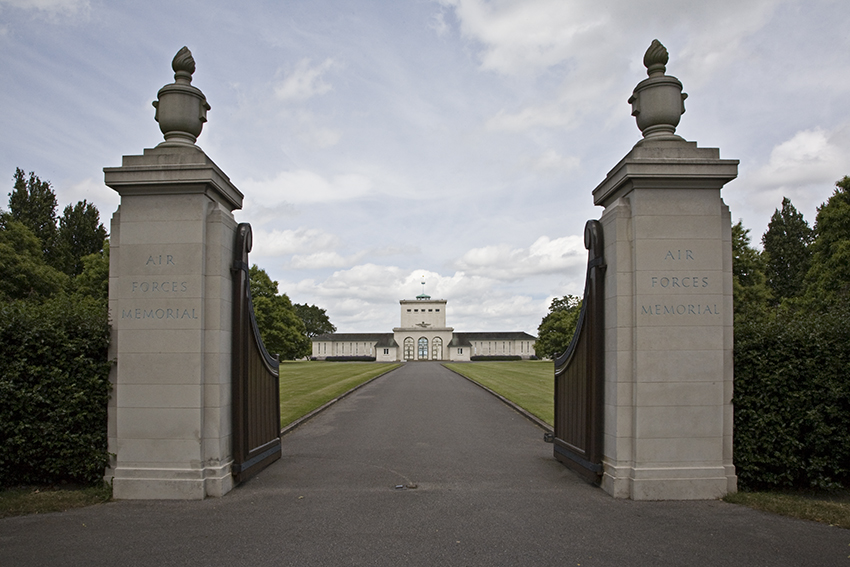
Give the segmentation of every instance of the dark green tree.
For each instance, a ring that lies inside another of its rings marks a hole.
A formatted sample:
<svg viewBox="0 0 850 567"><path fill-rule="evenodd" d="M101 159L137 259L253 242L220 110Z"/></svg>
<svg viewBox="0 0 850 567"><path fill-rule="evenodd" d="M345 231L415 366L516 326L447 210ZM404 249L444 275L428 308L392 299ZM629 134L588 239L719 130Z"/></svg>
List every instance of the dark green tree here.
<svg viewBox="0 0 850 567"><path fill-rule="evenodd" d="M249 270L251 292L255 315L263 342L267 350L273 354L279 354L281 359L295 359L309 355L312 345L306 335L306 329L303 322L296 313L289 298L286 294L278 294L278 283L270 278L265 271L261 269L255 264Z"/></svg>
<svg viewBox="0 0 850 567"><path fill-rule="evenodd" d="M567 350L575 332L582 305L582 299L571 294L560 298L553 299L549 308L549 312L542 320L538 328L538 338L535 344L535 353L540 358L549 358L554 359L557 355L562 354Z"/></svg>
<svg viewBox="0 0 850 567"><path fill-rule="evenodd" d="M76 276L82 272L84 267L82 257L102 252L107 232L104 226L100 221L99 212L94 205L84 200L79 202L75 206L67 205L59 221L59 227L56 243L56 251L57 263L62 263L63 271L71 276Z"/></svg>
<svg viewBox="0 0 850 567"><path fill-rule="evenodd" d="M79 295L91 297L104 301L108 301L109 258L109 241L105 240L101 251L90 254L81 258L82 271L73 281L74 292Z"/></svg>
<svg viewBox="0 0 850 567"><path fill-rule="evenodd" d="M815 238L810 247L812 253L810 269L806 276L806 301L825 306L850 299L850 177L846 176L838 182L832 196L818 208L814 229Z"/></svg>
<svg viewBox="0 0 850 567"><path fill-rule="evenodd" d="M21 222L14 220L10 213L0 213L0 300L17 299L40 299L49 297L68 287L68 277L63 273L48 265L45 261L41 242L31 230Z"/></svg>
<svg viewBox="0 0 850 567"><path fill-rule="evenodd" d="M9 208L13 218L22 223L41 241L42 254L49 263L54 245L57 231L56 220L57 199L48 181L42 181L34 173L30 171L28 179L22 169L15 168L13 191L9 195Z"/></svg>
<svg viewBox="0 0 850 567"><path fill-rule="evenodd" d="M312 338L324 334L336 332L336 327L331 323L325 309L320 308L314 305L300 304L295 303L293 307L296 313L305 325L307 338Z"/></svg>
<svg viewBox="0 0 850 567"><path fill-rule="evenodd" d="M802 294L804 287L804 279L809 269L811 253L808 248L812 241L813 231L788 198L783 198L781 210L777 209L773 215L766 231L762 237L765 259L765 273L768 286L772 292L774 300L778 303L783 299L796 297Z"/></svg>
<svg viewBox="0 0 850 567"><path fill-rule="evenodd" d="M767 285L767 280L764 269L764 259L759 251L750 245L751 241L749 234L750 230L743 227L741 220L732 227L734 314L736 318L761 315L765 313L767 307L771 300L771 292Z"/></svg>

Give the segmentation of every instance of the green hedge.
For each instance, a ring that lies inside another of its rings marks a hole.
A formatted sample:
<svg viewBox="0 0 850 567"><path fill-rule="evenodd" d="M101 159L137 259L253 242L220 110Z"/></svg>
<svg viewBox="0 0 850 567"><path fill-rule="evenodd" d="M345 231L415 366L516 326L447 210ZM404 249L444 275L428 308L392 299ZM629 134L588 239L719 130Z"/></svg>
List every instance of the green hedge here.
<svg viewBox="0 0 850 567"><path fill-rule="evenodd" d="M831 488L850 485L850 309L844 305L823 313L809 311L783 312L768 320L735 321L734 458L740 485L744 489L803 488Z"/></svg>
<svg viewBox="0 0 850 567"><path fill-rule="evenodd" d="M522 360L522 357L518 355L478 355L469 357L471 361L515 361Z"/></svg>
<svg viewBox="0 0 850 567"><path fill-rule="evenodd" d="M328 362L372 362L376 361L376 357L372 356L359 355L352 355L348 356L334 356L326 357L324 360Z"/></svg>
<svg viewBox="0 0 850 567"><path fill-rule="evenodd" d="M109 333L107 311L104 302L88 298L71 298L63 295L41 303L34 301L14 301L0 304L0 440L0 485L5 487L23 484L48 484L63 481L94 484L100 481L108 461L107 444L107 406L110 388L108 378L110 364L107 360Z"/></svg>

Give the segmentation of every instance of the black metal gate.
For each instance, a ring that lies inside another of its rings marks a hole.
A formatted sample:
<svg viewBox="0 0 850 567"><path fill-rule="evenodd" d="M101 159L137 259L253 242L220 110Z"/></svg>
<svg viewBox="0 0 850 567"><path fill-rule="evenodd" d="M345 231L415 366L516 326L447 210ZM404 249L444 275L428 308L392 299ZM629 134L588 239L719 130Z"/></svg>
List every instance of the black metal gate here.
<svg viewBox="0 0 850 567"><path fill-rule="evenodd" d="M232 270L233 276L233 355L232 378L232 433L234 462L232 468L234 479L237 484L249 478L281 457L279 379L279 360L268 353L260 336L253 308L250 289L248 255L252 246L252 232L249 223L240 223L237 229Z"/></svg>
<svg viewBox="0 0 850 567"><path fill-rule="evenodd" d="M554 456L558 460L591 482L598 482L602 474L604 379L604 275L603 240L601 224L597 221L591 220L586 223L584 235L585 246L588 250L588 264L583 302L575 333L567 351L555 359L555 395Z"/></svg>

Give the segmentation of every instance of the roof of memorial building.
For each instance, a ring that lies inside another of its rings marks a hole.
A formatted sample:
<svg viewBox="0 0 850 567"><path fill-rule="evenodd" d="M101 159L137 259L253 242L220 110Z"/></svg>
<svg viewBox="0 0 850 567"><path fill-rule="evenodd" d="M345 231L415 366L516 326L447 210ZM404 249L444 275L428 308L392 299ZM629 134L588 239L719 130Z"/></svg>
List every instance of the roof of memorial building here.
<svg viewBox="0 0 850 567"><path fill-rule="evenodd" d="M388 341L394 343L394 333L326 333L312 338L313 341L334 341L363 342ZM389 346L398 346L396 345L386 345Z"/></svg>

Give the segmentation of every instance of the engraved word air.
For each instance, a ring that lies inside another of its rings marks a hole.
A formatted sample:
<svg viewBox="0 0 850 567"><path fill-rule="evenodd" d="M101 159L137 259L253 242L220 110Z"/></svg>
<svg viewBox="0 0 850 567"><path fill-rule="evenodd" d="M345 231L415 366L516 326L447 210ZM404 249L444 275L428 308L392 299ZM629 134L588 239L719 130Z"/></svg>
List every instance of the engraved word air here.
<svg viewBox="0 0 850 567"><path fill-rule="evenodd" d="M694 260L693 252L690 250L668 250L664 257L664 261L670 260L675 261L686 260L684 261Z"/></svg>
<svg viewBox="0 0 850 567"><path fill-rule="evenodd" d="M175 265L174 259L173 255L168 254L164 255L160 254L158 255L151 255L148 259L145 264L146 266L151 265Z"/></svg>

